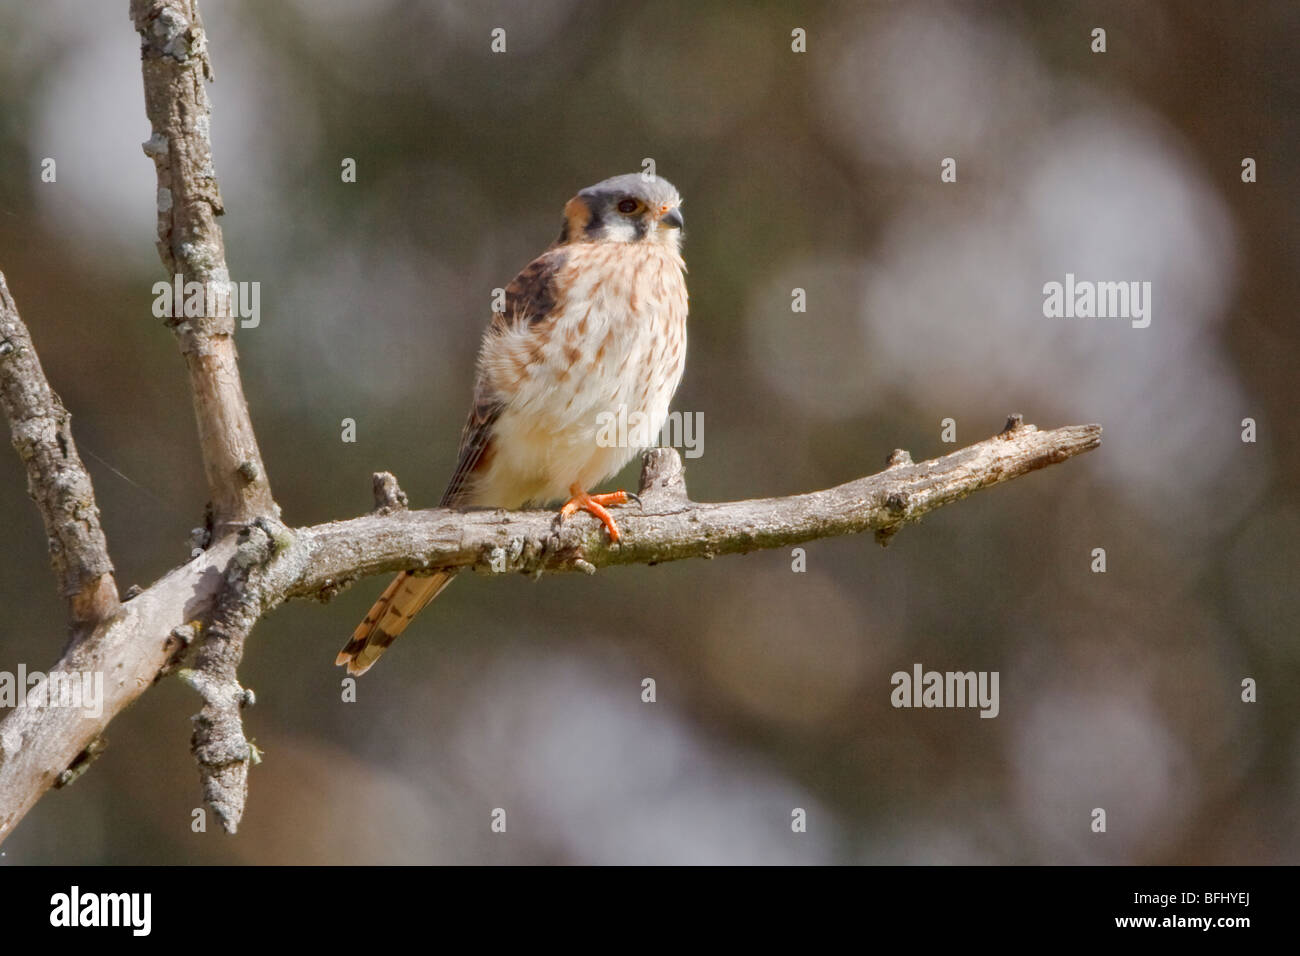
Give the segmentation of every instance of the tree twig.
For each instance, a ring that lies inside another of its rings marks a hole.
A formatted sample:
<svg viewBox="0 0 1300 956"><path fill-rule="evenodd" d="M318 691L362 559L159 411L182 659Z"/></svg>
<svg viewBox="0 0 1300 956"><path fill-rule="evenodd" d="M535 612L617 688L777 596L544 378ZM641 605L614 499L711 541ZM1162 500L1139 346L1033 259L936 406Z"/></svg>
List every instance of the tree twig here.
<svg viewBox="0 0 1300 956"><path fill-rule="evenodd" d="M78 454L71 433L70 414L48 384L28 331L20 317L4 278L0 273L0 404L10 424L13 444L28 473L28 490L44 520L51 560L61 593L68 602L74 640L118 609L119 597L91 480Z"/></svg>
<svg viewBox="0 0 1300 956"><path fill-rule="evenodd" d="M204 301L219 306L200 317L183 317L174 302L172 324L187 366L209 492L215 536L231 531L258 517L278 515L242 388L233 336L234 318L222 305L230 302L230 278L221 230L215 219L224 212L216 178L209 135L211 110L203 82L212 76L205 33L196 0L131 0L131 15L142 42L142 67L146 110L153 132L143 149L155 162L157 174L158 251L166 270L215 293Z"/></svg>
<svg viewBox="0 0 1300 956"><path fill-rule="evenodd" d="M194 719L195 729L190 743L199 766L204 798L227 833L235 833L247 799L249 766L256 760L257 749L245 738L241 711L254 703L254 692L239 685L237 670L243 655L245 641L263 612L262 590L251 582L274 554L277 536L281 530L263 520L241 531L233 562L227 571L226 584L215 602L194 667L180 670L177 674L198 692L205 703Z"/></svg>

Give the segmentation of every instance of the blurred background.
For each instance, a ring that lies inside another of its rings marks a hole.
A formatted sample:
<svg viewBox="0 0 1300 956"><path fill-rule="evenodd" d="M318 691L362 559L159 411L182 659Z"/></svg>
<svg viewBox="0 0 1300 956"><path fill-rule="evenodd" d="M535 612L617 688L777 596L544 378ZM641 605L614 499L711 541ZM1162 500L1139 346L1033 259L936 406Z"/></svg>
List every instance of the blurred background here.
<svg viewBox="0 0 1300 956"><path fill-rule="evenodd" d="M258 695L245 727L263 752L239 836L190 832L200 793L188 742L197 696L166 680L108 728L109 751L71 788L46 795L6 843L4 863L1295 863L1300 845L1299 432L1296 397L1300 7L1293 3L713 4L709 3L210 1L202 5L215 71L212 132L232 278L261 283L261 327L238 333L245 388L283 518L298 526L369 511L373 470L394 470L417 508L434 505L451 471L491 295L557 235L563 203L581 187L653 160L683 194L691 303L689 360L675 409L704 415L703 455L686 463L692 497L721 500L811 491L879 470L897 446L920 460L949 452L939 422L954 418L958 447L993 435L1011 411L1042 427L1102 422L1102 449L938 512L882 549L868 536L810 543L803 574L786 551L538 580L464 577L425 613L344 704L333 657L386 582L368 579L327 605L291 603L258 625L241 674ZM120 586L147 584L185 558L206 497L186 382L174 338L150 312L159 265L137 42L126 5L50 0L0 9L0 262L94 479ZM15 454L0 454L0 670L49 668L65 639L40 523ZM1043 286L1066 276L1152 282L1152 322L1043 318ZM1000 671L1001 712L892 709L890 674L925 669ZM1092 808L1106 808L1108 833L1090 832ZM1258 681L1259 703L1241 703L1242 679ZM793 807L808 811L808 833L791 833ZM939 182L944 157L957 159L957 183ZM1257 160L1258 183L1241 182L1242 158ZM507 809L507 834L488 828L496 807ZM657 703L640 701L643 678L656 679ZM806 289L807 313L791 313L794 287ZM506 29L507 53L488 48L495 27ZM807 53L791 52L792 29L806 30ZM1245 417L1258 422L1258 442L1240 440ZM341 442L342 419L356 419L356 443ZM1091 52L1093 28L1106 29L1106 53ZM57 182L40 181L44 158L56 159Z"/></svg>

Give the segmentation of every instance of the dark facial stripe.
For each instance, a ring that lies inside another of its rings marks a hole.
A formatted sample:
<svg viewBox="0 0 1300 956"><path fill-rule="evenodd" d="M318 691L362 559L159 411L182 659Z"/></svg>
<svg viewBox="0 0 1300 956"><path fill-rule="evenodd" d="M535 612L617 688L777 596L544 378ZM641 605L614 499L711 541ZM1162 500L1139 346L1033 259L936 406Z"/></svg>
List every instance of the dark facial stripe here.
<svg viewBox="0 0 1300 956"><path fill-rule="evenodd" d="M643 203L647 201L635 191L587 190L574 198L583 205L588 215L587 221L581 225L582 238L597 240L603 237L607 230L609 222L626 218L616 210L617 203L626 198L633 198ZM649 233L651 221L647 213L630 218L633 230L633 241L643 241ZM575 239L575 217L570 215L561 231L559 242L566 243Z"/></svg>

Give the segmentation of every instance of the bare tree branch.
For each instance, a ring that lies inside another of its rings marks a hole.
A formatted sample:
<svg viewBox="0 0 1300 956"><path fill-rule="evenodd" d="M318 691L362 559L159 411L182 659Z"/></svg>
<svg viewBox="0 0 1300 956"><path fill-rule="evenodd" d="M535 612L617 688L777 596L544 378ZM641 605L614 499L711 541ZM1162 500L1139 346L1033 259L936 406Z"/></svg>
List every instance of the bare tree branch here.
<svg viewBox="0 0 1300 956"><path fill-rule="evenodd" d="M720 503L696 503L687 499L680 456L672 449L653 449L645 454L640 492L644 507L624 506L617 514L623 541L611 546L600 524L579 515L557 528L555 512L456 511L435 509L366 516L293 531L294 541L276 559L268 579L271 594L288 598L326 596L361 576L400 570L470 567L485 573L591 571L611 565L651 564L696 557L704 558L796 544L816 539L872 531L883 544L905 524L969 495L1090 450L1100 445L1100 425L1069 426L1045 432L1019 422L1017 415L1001 434L938 459L913 465L909 457L879 473L826 490L793 496Z"/></svg>
<svg viewBox="0 0 1300 956"><path fill-rule="evenodd" d="M77 454L70 427L71 416L47 382L29 334L18 313L4 277L0 273L0 404L10 424L13 444L28 472L28 490L44 520L52 563L62 596L68 601L74 639L118 609L118 593L89 474Z"/></svg>
<svg viewBox="0 0 1300 956"><path fill-rule="evenodd" d="M110 674L102 714L96 719L72 717L67 710L17 710L0 724L0 839L124 707L168 669L185 642L185 626L194 620L211 622L217 633L210 654L216 663L189 677L206 699L204 711L196 722L196 740L207 793L225 827L233 830L242 809L248 763L255 753L244 738L239 712L250 699L233 674L246 636L256 620L290 597L325 600L363 576L399 570L470 567L487 573L585 571L616 564L650 563L787 546L818 538L871 531L884 541L905 524L969 495L1098 447L1102 433L1098 425L1070 426L1044 432L1015 418L1003 433L944 457L917 464L896 451L886 471L827 490L794 496L715 504L694 503L686 497L681 459L671 448L646 452L640 490L644 506L620 509L621 545L611 546L600 524L581 515L557 526L555 512L396 510L292 531L265 519L238 538L229 535L122 606L123 612L100 627L56 667L69 671L103 669Z"/></svg>
<svg viewBox="0 0 1300 956"><path fill-rule="evenodd" d="M221 231L215 219L224 212L216 178L210 139L210 106L203 82L212 74L197 0L131 0L131 15L142 42L142 65L146 110L153 132L143 147L157 167L158 252L168 272L215 291L217 304L229 303L230 279ZM225 307L201 317L184 317L174 303L172 324L187 366L198 427L200 446L211 497L214 535L224 534L258 517L277 514L242 388L233 338L234 319Z"/></svg>

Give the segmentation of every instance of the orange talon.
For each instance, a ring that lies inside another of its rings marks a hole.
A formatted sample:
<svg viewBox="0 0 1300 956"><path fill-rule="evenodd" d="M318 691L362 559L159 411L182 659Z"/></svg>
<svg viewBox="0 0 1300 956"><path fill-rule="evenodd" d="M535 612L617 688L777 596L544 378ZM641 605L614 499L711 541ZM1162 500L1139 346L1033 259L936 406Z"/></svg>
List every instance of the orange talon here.
<svg viewBox="0 0 1300 956"><path fill-rule="evenodd" d="M609 534L611 542L619 543L621 535L614 519L604 506L625 504L632 497L625 491L593 495L586 492L576 483L570 486L571 497L560 510L561 521L580 510L584 510L596 517L603 523Z"/></svg>

